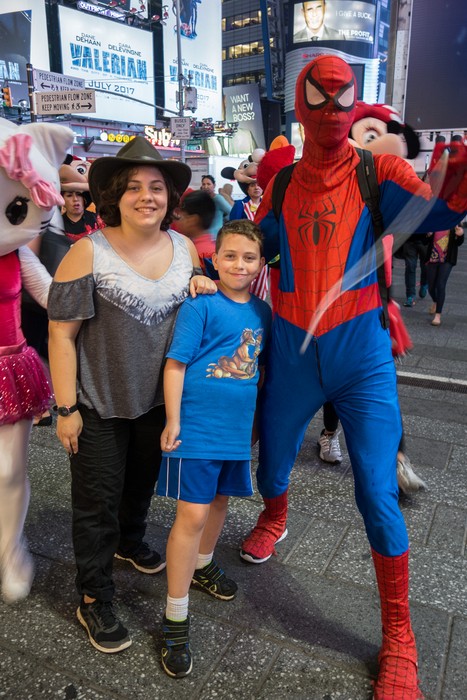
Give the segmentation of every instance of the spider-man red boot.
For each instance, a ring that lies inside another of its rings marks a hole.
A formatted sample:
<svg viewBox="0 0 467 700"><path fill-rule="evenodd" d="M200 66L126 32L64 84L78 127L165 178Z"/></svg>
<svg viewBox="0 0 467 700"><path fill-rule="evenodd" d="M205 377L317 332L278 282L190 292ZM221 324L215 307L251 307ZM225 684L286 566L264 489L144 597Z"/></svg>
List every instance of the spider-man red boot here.
<svg viewBox="0 0 467 700"><path fill-rule="evenodd" d="M392 557L383 556L372 550L381 603L383 642L378 658L379 662L379 672L374 691L374 700L423 700L423 695L419 689L417 671L418 667L416 646L410 620L408 596L408 551L401 555Z"/></svg>
<svg viewBox="0 0 467 700"><path fill-rule="evenodd" d="M250 534L244 541L241 546L240 555L243 559L251 563L260 564L268 560L275 551L275 545L287 536L287 530L286 526L288 501L287 500L287 490L282 494L274 498L264 498L265 509L261 512L256 525Z"/></svg>

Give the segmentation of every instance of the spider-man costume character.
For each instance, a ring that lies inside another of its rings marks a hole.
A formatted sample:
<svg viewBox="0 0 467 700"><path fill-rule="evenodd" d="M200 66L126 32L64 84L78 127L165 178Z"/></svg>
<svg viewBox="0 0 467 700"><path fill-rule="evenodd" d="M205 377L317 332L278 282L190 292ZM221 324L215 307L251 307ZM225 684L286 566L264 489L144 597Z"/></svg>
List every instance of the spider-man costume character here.
<svg viewBox="0 0 467 700"><path fill-rule="evenodd" d="M379 657L380 669L373 697L412 700L422 697L418 686L416 646L410 622L408 599L408 535L398 504L398 489L395 465L401 430L401 420L389 333L383 326L377 276L373 271L334 301L324 313L305 352L299 352L319 302L374 243L371 216L360 195L355 169L359 159L347 136L354 117L356 91L353 73L345 61L333 56L319 56L304 68L297 79L295 111L306 132L302 158L295 168L284 198L279 223L272 209L272 181L265 192L256 220L264 231L266 260L280 254L280 285L259 415L260 445L257 483L266 505L255 528L242 544L241 557L256 564L268 560L276 543L286 536L288 479L309 421L325 401L332 401L342 424L354 474L356 503L363 517L375 567L382 608L383 642ZM417 230L421 232L449 228L462 219L467 205L467 176L457 180L458 191L445 200L434 198L429 186L420 182L410 165L393 155L376 155L375 164L380 192L380 208L385 222L391 222L410 200L413 207L432 200L432 208Z"/></svg>

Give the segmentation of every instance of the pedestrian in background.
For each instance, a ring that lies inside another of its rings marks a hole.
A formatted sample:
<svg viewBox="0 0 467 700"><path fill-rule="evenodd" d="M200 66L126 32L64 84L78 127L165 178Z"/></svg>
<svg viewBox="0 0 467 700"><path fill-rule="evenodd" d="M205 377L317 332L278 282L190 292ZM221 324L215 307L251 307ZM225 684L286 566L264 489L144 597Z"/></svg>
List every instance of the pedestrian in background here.
<svg viewBox="0 0 467 700"><path fill-rule="evenodd" d="M211 225L215 215L215 205L213 200L208 193L201 191L191 191L182 198L178 211L177 230L184 235L191 239L197 250L203 272L206 270L205 261L206 258L210 259L215 251L215 242L209 232L209 228Z"/></svg>
<svg viewBox="0 0 467 700"><path fill-rule="evenodd" d="M416 293L416 285L417 263L420 265L420 280L419 295L422 299L426 297L428 289L426 269L425 265L428 245L427 237L423 235L411 235L403 245L402 256L405 262L405 276L406 298L404 305L406 307L411 307L415 305Z"/></svg>
<svg viewBox="0 0 467 700"><path fill-rule="evenodd" d="M426 269L427 273L428 289L433 302L429 309L429 313L434 314L431 324L438 327L441 323L441 315L445 300L447 282L453 267L457 264L458 248L464 243L464 231L462 226L459 225L447 231L442 231L433 233L429 240Z"/></svg>
<svg viewBox="0 0 467 700"><path fill-rule="evenodd" d="M228 219L232 207L231 206L222 195L216 193L215 188L216 185L214 177L208 174L202 177L201 186L201 190L209 194L213 198L216 209L214 218L212 223L208 229L214 240L215 240L219 231L222 226Z"/></svg>
<svg viewBox="0 0 467 700"><path fill-rule="evenodd" d="M59 171L61 187L61 193L64 199L63 220L63 226L66 236L69 241L73 242L97 229L103 228L103 221L98 215L88 209L92 202L87 179L76 170L69 165L63 164Z"/></svg>
<svg viewBox="0 0 467 700"><path fill-rule="evenodd" d="M247 218L253 221L257 210L261 202L263 191L256 181L254 181L247 184L242 182L242 189L246 196L240 200L236 200L230 212L229 217L230 220L234 220L243 218Z"/></svg>

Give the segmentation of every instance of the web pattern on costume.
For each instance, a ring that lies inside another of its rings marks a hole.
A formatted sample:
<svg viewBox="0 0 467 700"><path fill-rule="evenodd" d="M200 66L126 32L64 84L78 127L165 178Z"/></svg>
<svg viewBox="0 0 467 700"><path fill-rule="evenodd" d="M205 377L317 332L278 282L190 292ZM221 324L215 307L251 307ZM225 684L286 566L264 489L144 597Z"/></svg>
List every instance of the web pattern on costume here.
<svg viewBox="0 0 467 700"><path fill-rule="evenodd" d="M278 311L281 317L306 330L319 304L335 283L342 280L351 244L364 207L356 176L354 175L342 185L336 181L328 192L319 194L307 191L292 179L283 202L282 213L284 218L293 271L294 291L286 292L279 290ZM381 305L376 283L364 288L345 292L331 305L322 318L316 332L320 335L364 312Z"/></svg>
<svg viewBox="0 0 467 700"><path fill-rule="evenodd" d="M374 691L374 699L392 698L396 700L423 700L423 695L420 691L417 674L417 653L414 636L411 625L408 598L409 585L408 564L408 551L396 557L385 557L373 551L372 552L380 595L383 627L383 643L379 655L380 668Z"/></svg>

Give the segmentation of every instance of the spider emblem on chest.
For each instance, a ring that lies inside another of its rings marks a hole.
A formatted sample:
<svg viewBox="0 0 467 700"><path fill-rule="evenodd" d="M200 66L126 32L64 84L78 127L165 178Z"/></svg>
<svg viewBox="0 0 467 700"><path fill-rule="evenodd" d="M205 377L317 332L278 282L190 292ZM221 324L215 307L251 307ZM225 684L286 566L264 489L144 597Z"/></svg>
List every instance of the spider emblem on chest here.
<svg viewBox="0 0 467 700"><path fill-rule="evenodd" d="M318 245L320 241L328 241L333 237L336 225L335 217L336 215L336 209L334 203L329 199L320 203L320 207L316 209L316 202L312 205L307 203L304 204L298 215L298 234L303 245L310 245L312 241L314 245Z"/></svg>

